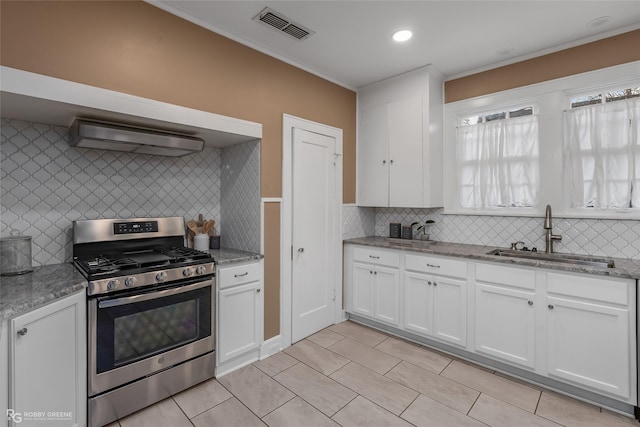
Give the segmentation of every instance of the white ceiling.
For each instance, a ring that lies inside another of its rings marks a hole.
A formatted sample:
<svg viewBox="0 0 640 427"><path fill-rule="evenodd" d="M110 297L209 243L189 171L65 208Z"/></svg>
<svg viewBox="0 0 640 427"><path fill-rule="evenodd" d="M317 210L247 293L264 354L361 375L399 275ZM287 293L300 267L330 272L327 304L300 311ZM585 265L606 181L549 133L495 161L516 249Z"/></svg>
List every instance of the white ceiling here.
<svg viewBox="0 0 640 427"><path fill-rule="evenodd" d="M237 1L147 0L151 4L206 28L348 88L354 89L427 64L432 64L449 79L585 43L640 28L640 0L624 1L482 1L426 1L319 1L309 0L287 1ZM252 19L267 6L316 32L301 42ZM401 45L391 41L391 33L400 28L413 30L415 36L409 41ZM605 16L611 18L600 25L587 25L592 21Z"/></svg>

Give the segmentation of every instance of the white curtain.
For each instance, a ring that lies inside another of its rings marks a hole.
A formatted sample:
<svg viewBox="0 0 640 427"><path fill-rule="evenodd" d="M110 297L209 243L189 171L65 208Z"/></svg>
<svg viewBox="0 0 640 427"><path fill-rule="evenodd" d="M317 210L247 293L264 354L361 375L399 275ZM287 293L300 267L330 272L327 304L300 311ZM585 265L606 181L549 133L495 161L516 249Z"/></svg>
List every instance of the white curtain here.
<svg viewBox="0 0 640 427"><path fill-rule="evenodd" d="M576 108L565 112L565 156L567 177L569 181L571 202L571 207L604 208L621 208L640 207L640 149L638 140L640 111L640 99L634 98L626 100Z"/></svg>
<svg viewBox="0 0 640 427"><path fill-rule="evenodd" d="M539 186L539 170L538 117L534 115L507 119L459 127L457 137L458 195L460 206L467 208L482 209L504 207L528 207L536 205Z"/></svg>

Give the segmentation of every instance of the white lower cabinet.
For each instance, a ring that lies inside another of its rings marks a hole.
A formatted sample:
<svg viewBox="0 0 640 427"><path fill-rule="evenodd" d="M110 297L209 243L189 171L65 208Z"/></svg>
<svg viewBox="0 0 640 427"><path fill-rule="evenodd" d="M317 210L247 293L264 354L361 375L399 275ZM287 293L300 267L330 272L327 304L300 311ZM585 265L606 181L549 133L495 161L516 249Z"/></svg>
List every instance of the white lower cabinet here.
<svg viewBox="0 0 640 427"><path fill-rule="evenodd" d="M475 351L490 356L517 366L531 370L537 366L535 358L536 352L536 273L533 269L511 267L481 263L476 263L475 301Z"/></svg>
<svg viewBox="0 0 640 427"><path fill-rule="evenodd" d="M602 397L638 406L637 361L637 280L471 260L399 250L381 249L348 244L345 248L345 279L346 311L393 327L401 335L408 331L419 341L419 337L429 338L423 342L437 347L439 343L456 345L441 348L465 356L475 354L526 371L525 378L532 374L559 381L558 389L571 386L594 393Z"/></svg>
<svg viewBox="0 0 640 427"><path fill-rule="evenodd" d="M511 363L523 367L533 369L535 365L535 350L536 346L535 325L535 293L498 286L480 283L476 283L475 290L475 345L476 351Z"/></svg>
<svg viewBox="0 0 640 427"><path fill-rule="evenodd" d="M627 400L633 396L632 380L635 376L635 343L630 339L632 326L635 319L630 306L633 300L634 282L626 280L600 279L589 277L548 273L548 294L546 299L547 349L547 367L549 376Z"/></svg>
<svg viewBox="0 0 640 427"><path fill-rule="evenodd" d="M263 339L263 267L262 260L255 262L218 268L218 317L218 328L216 352L217 363L216 374L221 375L259 359L259 352Z"/></svg>
<svg viewBox="0 0 640 427"><path fill-rule="evenodd" d="M404 328L409 331L457 345L462 347L466 346L467 284L466 276L467 268L467 263L463 261L407 254L405 258L404 284ZM462 278L453 278L438 274L427 274L431 271L441 271L447 274L457 275Z"/></svg>
<svg viewBox="0 0 640 427"><path fill-rule="evenodd" d="M352 278L351 289L351 308L353 312L395 326L399 326L399 308L400 304L399 297L400 288L399 263L399 255L396 253L367 248L355 248L352 257L350 278Z"/></svg>
<svg viewBox="0 0 640 427"><path fill-rule="evenodd" d="M8 418L10 425L21 426L82 426L86 425L87 386L86 359L86 294L82 291L74 295L68 296L35 310L11 319L9 329L9 396L8 409L11 413Z"/></svg>
<svg viewBox="0 0 640 427"><path fill-rule="evenodd" d="M360 314L394 325L398 326L399 290L399 273L397 269L371 264L365 264L354 262L353 267L354 282L353 287L354 312Z"/></svg>

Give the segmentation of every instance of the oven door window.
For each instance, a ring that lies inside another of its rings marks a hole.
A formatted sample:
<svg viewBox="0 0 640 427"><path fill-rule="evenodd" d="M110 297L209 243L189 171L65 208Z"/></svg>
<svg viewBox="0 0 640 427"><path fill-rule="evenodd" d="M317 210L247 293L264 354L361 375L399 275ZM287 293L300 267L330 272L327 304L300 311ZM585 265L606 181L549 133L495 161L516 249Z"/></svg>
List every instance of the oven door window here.
<svg viewBox="0 0 640 427"><path fill-rule="evenodd" d="M162 290L141 294L145 300L137 301L135 296L129 302L127 297L103 299L98 304L96 329L97 333L97 373L102 373L199 340L211 336L211 285L185 292L162 296ZM158 294L157 298L152 296Z"/></svg>

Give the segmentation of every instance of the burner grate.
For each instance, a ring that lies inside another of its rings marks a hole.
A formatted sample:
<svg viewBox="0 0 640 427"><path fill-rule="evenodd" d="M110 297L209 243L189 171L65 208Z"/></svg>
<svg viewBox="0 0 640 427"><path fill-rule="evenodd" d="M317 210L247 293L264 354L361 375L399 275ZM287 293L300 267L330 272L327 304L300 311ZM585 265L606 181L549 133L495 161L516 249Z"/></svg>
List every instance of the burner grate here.
<svg viewBox="0 0 640 427"><path fill-rule="evenodd" d="M203 259L208 259L212 257L206 252L199 251L185 247L173 247L163 252L163 254L171 258L172 258L172 263L190 262Z"/></svg>
<svg viewBox="0 0 640 427"><path fill-rule="evenodd" d="M134 268L138 267L138 263L134 259L113 255L99 255L94 258L86 259L78 259L79 263L91 274L107 273L110 272L128 268Z"/></svg>

